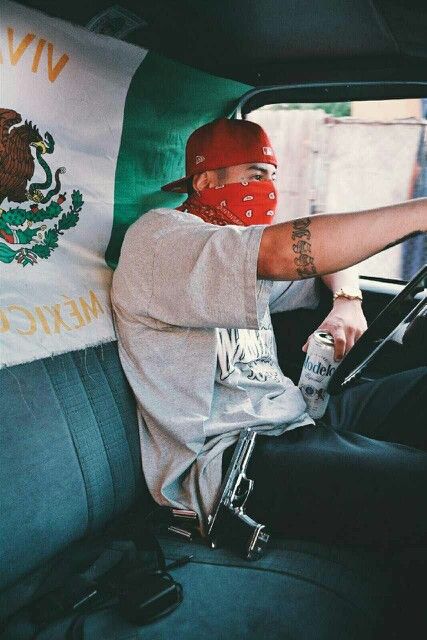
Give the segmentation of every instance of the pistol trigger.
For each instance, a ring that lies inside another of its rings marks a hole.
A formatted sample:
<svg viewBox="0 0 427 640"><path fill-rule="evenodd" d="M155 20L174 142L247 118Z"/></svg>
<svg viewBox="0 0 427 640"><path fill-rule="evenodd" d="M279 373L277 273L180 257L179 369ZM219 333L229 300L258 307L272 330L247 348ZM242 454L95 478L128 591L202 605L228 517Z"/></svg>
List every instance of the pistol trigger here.
<svg viewBox="0 0 427 640"><path fill-rule="evenodd" d="M254 481L251 479L247 479L246 477L246 480L248 484L246 492L244 498L243 502L240 508L243 509L251 492L252 492L254 484Z"/></svg>
<svg viewBox="0 0 427 640"><path fill-rule="evenodd" d="M239 481L236 485L230 502L232 507L241 509L245 504L253 487L254 481L250 479L243 475L240 475Z"/></svg>

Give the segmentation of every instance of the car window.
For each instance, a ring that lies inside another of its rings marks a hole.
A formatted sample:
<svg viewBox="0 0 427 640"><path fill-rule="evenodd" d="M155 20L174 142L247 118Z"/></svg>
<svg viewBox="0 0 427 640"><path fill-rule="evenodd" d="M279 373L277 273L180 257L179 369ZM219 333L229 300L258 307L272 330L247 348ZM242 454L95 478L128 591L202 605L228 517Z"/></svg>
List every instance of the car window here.
<svg viewBox="0 0 427 640"><path fill-rule="evenodd" d="M427 156L426 149L427 99L411 99L398 100L316 103L293 103L266 105L250 113L247 117L263 126L269 134L279 160L277 185L280 196L278 213L274 222L280 222L291 218L325 212L346 212L373 208L427 195ZM416 237L372 257L359 265L359 275L407 281L427 262L427 242L425 235Z"/></svg>

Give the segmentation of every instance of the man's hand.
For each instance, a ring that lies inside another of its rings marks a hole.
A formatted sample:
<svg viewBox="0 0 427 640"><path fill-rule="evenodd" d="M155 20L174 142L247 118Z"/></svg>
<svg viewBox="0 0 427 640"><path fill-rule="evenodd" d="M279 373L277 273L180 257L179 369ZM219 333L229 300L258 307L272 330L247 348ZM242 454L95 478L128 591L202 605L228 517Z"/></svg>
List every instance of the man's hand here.
<svg viewBox="0 0 427 640"><path fill-rule="evenodd" d="M347 353L358 339L367 329L367 323L359 300L350 300L343 298L337 298L331 311L322 323L317 330L328 331L334 338L334 343L335 349L334 356L337 361L341 360ZM311 334L302 348L305 353L307 350Z"/></svg>

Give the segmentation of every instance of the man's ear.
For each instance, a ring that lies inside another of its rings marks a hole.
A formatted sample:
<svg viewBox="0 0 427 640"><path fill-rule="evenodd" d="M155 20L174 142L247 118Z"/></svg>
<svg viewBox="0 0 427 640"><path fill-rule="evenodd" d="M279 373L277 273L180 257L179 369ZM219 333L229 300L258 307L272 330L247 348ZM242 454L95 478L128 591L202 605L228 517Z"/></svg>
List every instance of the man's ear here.
<svg viewBox="0 0 427 640"><path fill-rule="evenodd" d="M196 192L200 192L204 189L210 186L210 182L208 172L202 172L204 173L194 175L193 177L192 184L193 188Z"/></svg>

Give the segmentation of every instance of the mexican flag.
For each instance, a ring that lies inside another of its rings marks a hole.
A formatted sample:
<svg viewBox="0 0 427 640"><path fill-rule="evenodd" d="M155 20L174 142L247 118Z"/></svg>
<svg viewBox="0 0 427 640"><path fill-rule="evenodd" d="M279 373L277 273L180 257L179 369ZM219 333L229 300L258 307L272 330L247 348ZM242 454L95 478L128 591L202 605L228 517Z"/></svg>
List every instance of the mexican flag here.
<svg viewBox="0 0 427 640"><path fill-rule="evenodd" d="M0 366L8 366L114 340L109 294L112 272L118 261L122 240L129 225L151 208L178 206L183 197L160 192L162 185L184 174L184 153L186 140L194 129L215 118L232 113L238 98L250 88L245 85L209 75L135 46L50 17L7 0L2 0L0 14Z"/></svg>

